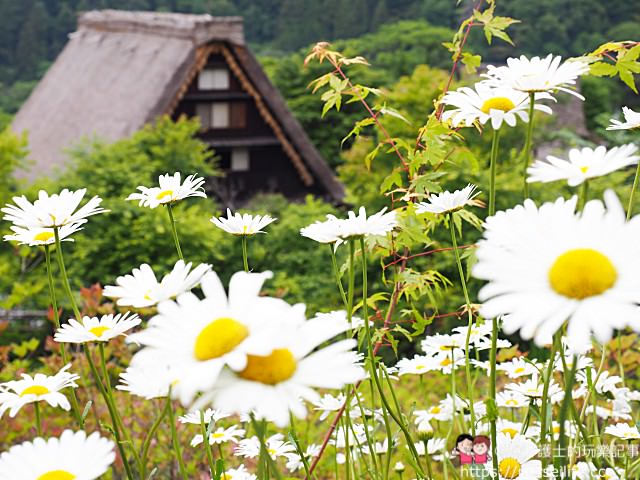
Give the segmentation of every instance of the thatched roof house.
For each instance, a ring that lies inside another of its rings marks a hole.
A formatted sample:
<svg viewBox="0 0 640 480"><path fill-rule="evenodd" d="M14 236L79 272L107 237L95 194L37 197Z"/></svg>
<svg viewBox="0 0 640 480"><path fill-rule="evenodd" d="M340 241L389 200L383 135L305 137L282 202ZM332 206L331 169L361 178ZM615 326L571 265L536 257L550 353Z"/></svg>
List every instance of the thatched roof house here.
<svg viewBox="0 0 640 480"><path fill-rule="evenodd" d="M162 114L199 116L202 124L201 138L212 146L221 158L221 167L227 171L226 178L215 186L225 203L237 203L255 191L278 191L292 198L312 193L334 200L343 198L343 188L289 110L280 94L272 85L244 41L242 18L184 14L103 10L80 14L77 31L71 34L69 42L16 116L12 126L15 131L28 130L31 152L35 164L29 173L30 177L51 173L66 160L64 150L86 136L115 140L126 137Z"/></svg>

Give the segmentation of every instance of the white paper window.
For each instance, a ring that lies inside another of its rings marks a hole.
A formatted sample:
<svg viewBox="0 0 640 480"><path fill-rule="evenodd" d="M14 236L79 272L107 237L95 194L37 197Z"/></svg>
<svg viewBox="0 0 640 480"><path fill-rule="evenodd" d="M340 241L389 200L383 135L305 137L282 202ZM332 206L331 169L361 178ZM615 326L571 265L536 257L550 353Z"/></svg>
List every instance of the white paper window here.
<svg viewBox="0 0 640 480"><path fill-rule="evenodd" d="M250 166L249 159L249 150L246 148L233 148L231 155L231 171L235 172L239 172L248 171Z"/></svg>
<svg viewBox="0 0 640 480"><path fill-rule="evenodd" d="M219 103L211 103L211 128L229 128L229 103L217 102Z"/></svg>
<svg viewBox="0 0 640 480"><path fill-rule="evenodd" d="M230 84L229 71L225 68L211 68L209 69L205 69L201 71L198 77L198 90L225 90L229 89Z"/></svg>

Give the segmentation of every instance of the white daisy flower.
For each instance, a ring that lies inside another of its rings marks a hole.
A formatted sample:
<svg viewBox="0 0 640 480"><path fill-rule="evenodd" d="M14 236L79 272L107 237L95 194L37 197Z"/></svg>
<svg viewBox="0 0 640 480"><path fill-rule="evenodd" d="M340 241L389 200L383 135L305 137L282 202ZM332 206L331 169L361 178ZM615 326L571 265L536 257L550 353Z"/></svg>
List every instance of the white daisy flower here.
<svg viewBox="0 0 640 480"><path fill-rule="evenodd" d="M604 433L626 440L631 440L640 439L640 433L637 427L629 425L625 423L618 423L614 425L610 425L606 427Z"/></svg>
<svg viewBox="0 0 640 480"><path fill-rule="evenodd" d="M346 448L347 444L352 447L358 444L362 445L367 442L365 428L363 424L354 424L349 428L341 427L335 428L330 444L334 445L336 448L341 449ZM369 425L369 432L374 428Z"/></svg>
<svg viewBox="0 0 640 480"><path fill-rule="evenodd" d="M257 273L237 272L230 279L228 296L218 276L213 271L202 277L201 285L205 297L200 299L191 292L181 293L175 301L169 300L158 304L158 314L149 321L147 328L128 337L127 341L138 343L145 347L134 355L131 364L136 367L151 365L169 365L173 376L179 380L172 386L172 392L184 406L189 406L198 392L210 390L216 383L218 376L226 364L236 371L241 371L247 367L247 355L268 355L273 349L271 339L276 333L271 326L281 321L295 322L304 321L304 305L290 305L283 300L259 295L264 281L272 276L271 272Z"/></svg>
<svg viewBox="0 0 640 480"><path fill-rule="evenodd" d="M249 472L244 465L240 465L238 468L226 470L222 476L222 480L257 480L257 476Z"/></svg>
<svg viewBox="0 0 640 480"><path fill-rule="evenodd" d="M423 422L432 420L443 421L450 421L453 417L453 405L444 404L441 402L440 404L432 406L426 410L417 410L413 412L416 417L415 423L418 425Z"/></svg>
<svg viewBox="0 0 640 480"><path fill-rule="evenodd" d="M515 422L507 420L502 418L498 418L496 424L497 434L507 435L511 438L514 438L519 435L522 428L522 423ZM489 427L489 424L486 425Z"/></svg>
<svg viewBox="0 0 640 480"><path fill-rule="evenodd" d="M22 407L27 404L42 401L46 402L53 407L59 407L67 411L71 408L67 398L59 391L68 387L77 388L76 380L80 379L79 375L70 373L67 370L72 366L69 363L53 376L48 376L38 373L33 377L25 373L22 374L22 380L14 380L0 384L0 418L9 409L9 416L13 418Z"/></svg>
<svg viewBox="0 0 640 480"><path fill-rule="evenodd" d="M513 391L506 391L502 392L498 392L496 396L496 403L498 407L513 408L524 408L529 406L529 399L525 396L520 393Z"/></svg>
<svg viewBox="0 0 640 480"><path fill-rule="evenodd" d="M568 159L563 159L553 156L547 156L546 161L537 160L527 169L528 175L527 183L540 182L546 183L559 180L566 180L569 186L574 187L589 179L606 175L612 172L637 163L640 158L637 154L637 148L633 143L607 150L603 145L593 149L587 147L580 149L570 149Z"/></svg>
<svg viewBox="0 0 640 480"><path fill-rule="evenodd" d="M600 418L604 419L625 420L627 421L632 420L632 416L628 413L632 410L624 408L623 410L619 409L621 405L615 402L610 402L607 407L596 406L595 411L596 415ZM589 405L585 410L586 414L591 414L593 411L593 406Z"/></svg>
<svg viewBox="0 0 640 480"><path fill-rule="evenodd" d="M265 233L262 229L278 219L265 215L259 215L241 214L237 212L233 215L230 209L227 209L227 218L223 217L212 217L210 220L214 225L223 230L234 235L245 236L251 236L260 233Z"/></svg>
<svg viewBox="0 0 640 480"><path fill-rule="evenodd" d="M300 470L304 468L304 464L301 457L296 453L292 453L286 455L288 459L286 464L286 468L292 473ZM321 449L319 445L314 444L310 444L307 448L304 453L304 457L307 462L311 463L314 458L319 454Z"/></svg>
<svg viewBox="0 0 640 480"><path fill-rule="evenodd" d="M528 114L530 98L527 93L504 87L493 87L484 82L475 83L474 88L464 87L446 93L441 102L448 106L457 107L443 112L442 118L445 122L450 119L454 127L463 126L469 127L478 121L483 125L490 120L493 130L499 130L504 122L513 128L516 124L519 117L525 123L529 121ZM549 114L553 113L547 105L535 104L533 109ZM537 99L552 99L550 95L540 93Z"/></svg>
<svg viewBox="0 0 640 480"><path fill-rule="evenodd" d="M589 71L589 64L583 61L570 59L562 63L561 57L550 54L546 58L534 57L530 59L524 56L517 58L507 58L507 65L496 67L489 64L486 74L481 75L487 78L486 82L492 86L509 88L523 92L536 94L545 93L553 93L557 91L566 92L584 100L584 97L575 91L572 86L576 84L577 78Z"/></svg>
<svg viewBox="0 0 640 480"><path fill-rule="evenodd" d="M108 314L101 317L92 317L84 316L81 323L74 318L69 319L68 323L61 326L55 333L54 341L61 343L107 342L111 339L123 335L128 331L141 323L141 318L136 314L132 314L127 312L123 314Z"/></svg>
<svg viewBox="0 0 640 480"><path fill-rule="evenodd" d="M209 438L209 445L218 445L230 442L233 443L237 443L245 434L245 430L239 428L235 425L228 428L220 427L215 430L216 431L210 433ZM203 442L203 435L197 433L190 443L192 447L195 447Z"/></svg>
<svg viewBox="0 0 640 480"><path fill-rule="evenodd" d="M74 432L66 429L59 438L53 437L48 439L40 438L14 446L0 455L0 479L7 480L94 480L106 473L110 466L115 461L114 443L95 432L87 436L84 431Z"/></svg>
<svg viewBox="0 0 640 480"><path fill-rule="evenodd" d="M150 188L143 186L136 187L140 192L132 193L125 200L139 200L139 206L147 207L153 209L161 205L172 203L182 200L189 197L199 197L206 198L203 186L205 182L204 178L193 175L187 176L182 184L180 172L176 172L172 175L167 174L158 176L159 186Z"/></svg>
<svg viewBox="0 0 640 480"><path fill-rule="evenodd" d="M460 334L448 335L450 334L436 334L425 337L421 343L422 350L428 355L450 355L451 350L464 350L466 343L466 337Z"/></svg>
<svg viewBox="0 0 640 480"><path fill-rule="evenodd" d="M470 344L474 344L483 343L485 340L490 339L492 332L492 326L491 322L486 322L480 323L474 323L471 327L471 331L469 336L469 340ZM462 326L453 328L454 335L463 338L466 345L466 340L469 327L467 326Z"/></svg>
<svg viewBox="0 0 640 480"><path fill-rule="evenodd" d="M336 397L330 394L325 394L320 398L312 402L314 410L322 412L320 416L319 420L324 420L328 417L330 413L339 411L344 405L346 401L346 396L340 392Z"/></svg>
<svg viewBox="0 0 640 480"><path fill-rule="evenodd" d="M578 430L577 426L574 422L566 420L564 423L564 428L565 436L569 437L573 437L578 434ZM560 423L554 420L552 421L551 430L554 440L559 440L560 436Z"/></svg>
<svg viewBox="0 0 640 480"><path fill-rule="evenodd" d="M505 385L505 389L522 395L536 401L539 405L543 396L544 385L538 381L537 375L536 375L522 383L513 383ZM549 387L547 397L552 403L559 403L564 396L564 391L559 385L552 380L549 384Z"/></svg>
<svg viewBox="0 0 640 480"><path fill-rule="evenodd" d="M636 329L640 327L640 278L636 273L640 268L640 238L637 221L625 222L625 213L614 192L606 191L604 204L599 200L588 201L582 213L575 214L577 197L567 201L561 198L552 203L546 203L538 208L531 200L487 219L485 226L484 239L479 242L476 254L479 262L473 268L474 277L490 281L479 291L479 298L485 302L481 308L481 314L487 318L508 314L503 321L503 329L508 335L518 331L523 339L533 339L540 346L550 343L554 333L568 320L567 336L573 350L578 351L589 341L592 334L603 344L611 338L613 329L630 325Z"/></svg>
<svg viewBox="0 0 640 480"><path fill-rule="evenodd" d="M613 118L610 120L611 124L606 130L625 130L636 129L640 128L640 112L636 112L623 105L622 110L624 117L624 122Z"/></svg>
<svg viewBox="0 0 640 480"><path fill-rule="evenodd" d="M404 358L398 361L396 365L399 375L402 376L408 374L420 375L435 370L435 363L433 357L421 355L415 355L412 359Z"/></svg>
<svg viewBox="0 0 640 480"><path fill-rule="evenodd" d="M47 245L55 244L55 236L53 228L29 227L26 228L13 225L9 228L15 233L3 236L5 241L15 241L22 245L36 246ZM69 237L74 233L82 229L80 222L62 226L59 230L59 236L61 241L74 241Z"/></svg>
<svg viewBox="0 0 640 480"><path fill-rule="evenodd" d="M444 450L446 446L445 439L443 438L432 438L427 441L427 446L425 450L424 442L420 442L413 444L419 456L424 456L426 451L429 455L433 455Z"/></svg>
<svg viewBox="0 0 640 480"><path fill-rule="evenodd" d="M330 214L326 216L327 220L323 221L317 221L307 226L300 229L300 235L320 243L325 243L330 244L334 243L338 246L342 241L341 236L341 220Z"/></svg>
<svg viewBox="0 0 640 480"><path fill-rule="evenodd" d="M240 414L254 412L256 418L266 419L281 427L288 425L291 413L298 418L305 418L307 413L303 400L314 402L321 397L313 388L337 389L363 379L365 375L360 363L362 356L353 349L358 342L351 339L339 341L320 349L316 350L322 343L349 329L349 324L345 321L328 322L324 319L316 318L301 322L296 320L261 318L262 323L271 323L271 352L259 355L248 354L244 368L233 372L229 370L222 373L218 382L210 392L205 392L195 405L205 405L210 402L216 408Z"/></svg>
<svg viewBox="0 0 640 480"><path fill-rule="evenodd" d="M509 378L513 379L531 375L538 374L539 371L535 362L528 361L521 357L516 357L508 361L499 363L496 368L499 371L505 372Z"/></svg>
<svg viewBox="0 0 640 480"><path fill-rule="evenodd" d="M164 364L159 365L129 366L125 371L120 374L120 379L121 383L116 386L117 390L128 391L130 394L149 399L165 397L169 394L169 386L179 381L172 373L168 365Z"/></svg>
<svg viewBox="0 0 640 480"><path fill-rule="evenodd" d="M134 268L131 274L121 276L116 279L116 285L104 286L103 296L116 299L119 306L130 306L134 308L142 308L154 306L160 302L174 298L178 295L191 289L198 285L204 275L210 270L211 266L207 264L200 264L191 271L192 264L179 260L174 266L171 272L165 275L159 283L152 268L147 264L143 264L138 268Z"/></svg>
<svg viewBox="0 0 640 480"><path fill-rule="evenodd" d="M179 417L179 421L182 423L201 425L201 416L204 412L204 420L205 424L214 423L222 419L226 418L230 416L230 414L223 412L219 410L209 408L202 412L199 410L193 411Z"/></svg>
<svg viewBox="0 0 640 480"><path fill-rule="evenodd" d="M266 439L265 444L267 451L273 460L275 460L280 457L287 457L288 454L296 452L294 445L289 442L284 441L284 438L282 434L276 434ZM259 437L254 436L252 437L241 440L234 451L234 455L246 458L255 458L259 456L261 447Z"/></svg>
<svg viewBox="0 0 640 480"><path fill-rule="evenodd" d="M453 192L447 191L437 194L432 194L428 197L427 202L421 202L417 204L416 213L419 214L427 213L442 214L452 213L463 208L467 205L478 205L478 202L474 199L480 192L476 191L476 185L469 184L464 188Z"/></svg>
<svg viewBox="0 0 640 480"><path fill-rule="evenodd" d="M386 212L386 207L373 215L367 216L365 207L360 207L357 215L352 211L348 211L348 218L340 220L340 237L344 239L363 236L381 236L385 235L394 229L397 225L396 211Z"/></svg>
<svg viewBox="0 0 640 480"><path fill-rule="evenodd" d="M534 442L521 435L512 437L503 434L498 436L497 442L498 471L500 480L538 480L542 474L542 465L540 460L535 460L534 457L539 453L539 449Z"/></svg>
<svg viewBox="0 0 640 480"><path fill-rule="evenodd" d="M8 204L0 210L6 215L2 219L12 222L15 226L29 228L52 228L75 224L83 224L87 222L87 217L109 211L99 206L102 201L101 197L95 196L79 209L77 209L86 192L86 188L75 191L64 189L58 194L49 195L45 190L40 190L37 200L32 204L25 196L13 197L14 205Z"/></svg>

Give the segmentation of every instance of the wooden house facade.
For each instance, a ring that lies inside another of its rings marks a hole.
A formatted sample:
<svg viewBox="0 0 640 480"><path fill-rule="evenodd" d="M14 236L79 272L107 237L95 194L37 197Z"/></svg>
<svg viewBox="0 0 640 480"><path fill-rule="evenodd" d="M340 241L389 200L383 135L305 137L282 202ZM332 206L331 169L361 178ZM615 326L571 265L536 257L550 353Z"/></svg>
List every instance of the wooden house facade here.
<svg viewBox="0 0 640 480"><path fill-rule="evenodd" d="M161 115L198 117L201 124L200 138L214 149L225 176L209 180L209 188L226 206L239 206L258 192L280 193L293 200L300 199L310 193L338 203L343 198L343 188L289 110L283 98L269 80L244 40L242 19L238 17L104 10L80 14L77 32L71 34L68 44L16 116L12 126L15 131L28 130L31 150L35 165L28 175L49 174L65 162L64 150L84 137L95 136L109 140L124 138Z"/></svg>

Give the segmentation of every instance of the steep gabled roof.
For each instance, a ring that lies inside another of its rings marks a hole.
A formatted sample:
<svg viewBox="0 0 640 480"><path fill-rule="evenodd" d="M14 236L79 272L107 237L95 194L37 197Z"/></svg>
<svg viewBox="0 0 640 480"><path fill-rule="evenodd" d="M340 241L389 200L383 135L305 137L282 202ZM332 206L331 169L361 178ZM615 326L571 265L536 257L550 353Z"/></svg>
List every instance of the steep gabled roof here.
<svg viewBox="0 0 640 480"><path fill-rule="evenodd" d="M254 98L263 108L262 114L270 125L306 185L319 184L333 200L341 200L344 194L343 188L288 109L284 100L267 78L254 56L245 45L242 18L184 14L105 10L82 13L79 18L78 30L70 35L67 45L17 114L12 125L15 132L28 131L32 157L36 163L26 175L32 178L50 173L65 162L64 150L85 137L97 137L112 141L127 137L160 115L171 113L191 80L204 65L213 44L222 45L226 52L231 52L237 68Z"/></svg>

